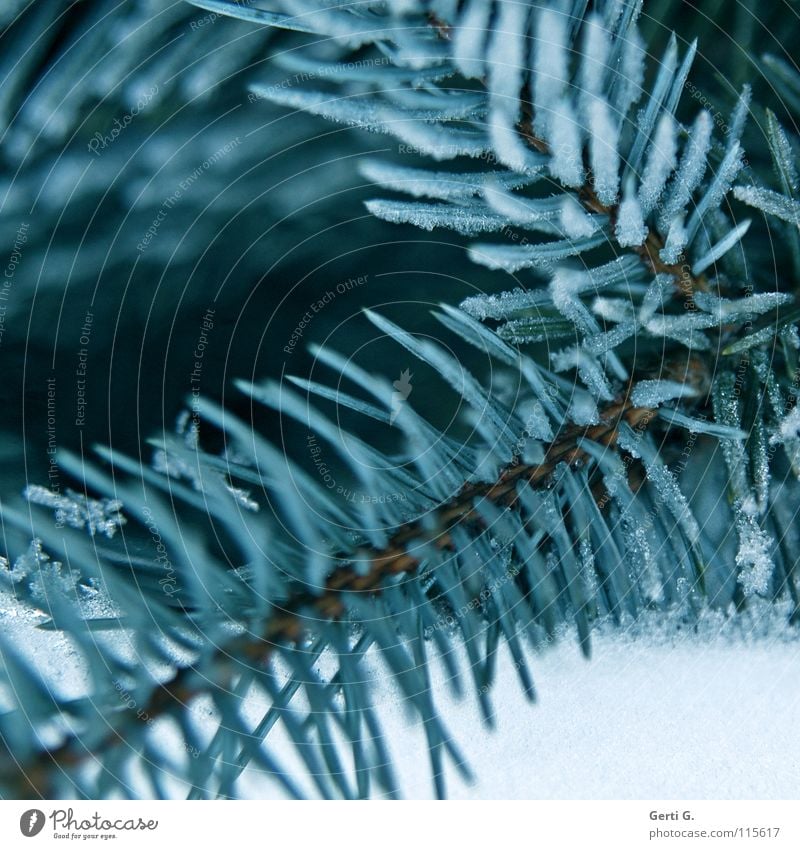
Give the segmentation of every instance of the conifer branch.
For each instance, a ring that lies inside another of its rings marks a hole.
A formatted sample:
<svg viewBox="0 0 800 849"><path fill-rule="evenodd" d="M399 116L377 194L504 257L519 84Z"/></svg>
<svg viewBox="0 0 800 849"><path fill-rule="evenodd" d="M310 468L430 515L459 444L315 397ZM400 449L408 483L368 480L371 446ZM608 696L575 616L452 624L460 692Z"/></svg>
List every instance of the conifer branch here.
<svg viewBox="0 0 800 849"><path fill-rule="evenodd" d="M492 482L467 484L451 499L435 510L435 530L425 527L418 521L412 521L395 532L385 548L358 547L356 556L339 555L346 563L329 577L321 594L302 593L284 603L269 621L262 635L241 634L216 649L213 660L219 676L214 682L214 687L230 691L239 668L230 658L242 659L259 666L266 666L278 644L299 644L307 637L308 624L314 620L335 621L346 617L346 595L354 593L380 593L383 581L398 574L413 575L420 567L423 559L412 552L414 544L431 543L441 549L453 548L451 532L454 527L482 521L475 509L476 501L485 499L500 507L513 508L518 500L518 486L545 487L560 464L574 465L588 456L579 443L583 438L609 448L616 444L620 426L623 422L641 434L656 414L656 409L634 406L626 395L603 410L600 424L587 427L571 426L548 446L542 463L524 463L515 457ZM207 690L208 681L192 665L178 668L171 678L157 686L142 711L128 710L115 715L109 720L110 730L98 750L106 752L113 747L125 744L127 727L140 721L141 714L151 720L188 707L192 700ZM18 775L15 783L24 797L48 798L53 793L49 784L57 771L76 768L95 755L76 737L55 748L42 751L31 764L4 764L2 782L10 785L11 774Z"/></svg>
<svg viewBox="0 0 800 849"><path fill-rule="evenodd" d="M693 293L700 291L708 291L708 281L704 274L696 275L692 273L689 265L685 263L666 263L659 257L666 244L664 236L656 230L651 228L644 243L633 249L653 274L665 273L670 275L674 280L677 293L683 296L690 310L694 308ZM583 164L588 179L577 191L578 199L586 212L607 215L613 229L616 224L619 208L619 203L612 206L604 205L598 197L593 185L591 170L587 162ZM551 156L550 146L533 132L533 118L532 113L517 125L521 135L535 152ZM531 104L525 104L529 110Z"/></svg>

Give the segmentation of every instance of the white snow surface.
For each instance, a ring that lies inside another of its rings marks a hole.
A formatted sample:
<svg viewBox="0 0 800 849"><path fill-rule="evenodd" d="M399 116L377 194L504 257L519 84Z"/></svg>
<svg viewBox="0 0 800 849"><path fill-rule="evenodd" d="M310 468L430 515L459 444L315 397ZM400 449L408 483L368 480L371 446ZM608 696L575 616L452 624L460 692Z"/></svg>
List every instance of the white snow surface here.
<svg viewBox="0 0 800 849"><path fill-rule="evenodd" d="M794 730L800 717L800 644L717 637L702 641L692 635L663 640L610 633L594 638L592 660L585 660L574 641L566 639L531 662L538 693L537 705L525 701L509 656L503 653L493 699L497 714L497 728L489 732L483 726L474 699L455 700L439 697L438 703L478 780L468 786L448 768L448 796L460 799L769 799L796 798L800 740ZM378 698L403 792L408 798L429 798L432 791L421 728L408 728L398 702ZM433 689L446 693L440 680Z"/></svg>
<svg viewBox="0 0 800 849"><path fill-rule="evenodd" d="M786 624L785 612L756 604L756 613L729 621L710 613L699 629L676 630L672 618L661 615L622 631L610 626L593 635L592 659L582 657L575 639L568 635L530 659L539 701L533 705L524 698L509 653L501 648L492 696L497 728L487 730L465 678L467 694L462 700L450 695L446 674L435 661L431 666L435 703L477 779L471 784L462 780L448 759L446 773L449 799L795 799L800 753L800 738L795 732L800 716L800 639ZM433 790L423 729L408 712L381 664L374 657L370 672L376 711L382 722L404 799L432 799ZM298 763L284 736L275 736L272 751L285 765ZM251 774L247 792L260 799L267 788Z"/></svg>
<svg viewBox="0 0 800 849"><path fill-rule="evenodd" d="M622 628L608 624L593 634L591 660L584 659L570 632L529 658L539 700L533 705L524 698L508 651L500 647L496 678L491 693L496 719L495 730L485 728L465 674L465 697L452 696L443 666L434 658L430 666L434 698L446 725L476 776L474 783L465 782L447 759L447 788L450 799L795 799L800 753L800 635L786 623L788 607L755 600L751 612L732 616L708 612L696 627L679 626L670 614L653 614ZM411 715L377 655L368 652L365 670L404 798L432 798L433 790L423 729ZM60 692L78 694L85 677L82 661L60 636L34 629L44 617L22 611L7 595L0 593L0 630L13 638ZM310 796L315 795L303 767L280 724L269 735L270 751ZM280 787L250 768L237 787L245 798L281 798ZM262 698L250 696L242 712L256 723L268 707ZM213 733L212 713L199 704L193 708L195 719L207 715L207 738ZM165 783L181 798L186 789L165 774ZM180 748L168 735L162 734L166 746ZM343 763L353 763L343 747ZM323 671L330 671L330 660L323 660Z"/></svg>

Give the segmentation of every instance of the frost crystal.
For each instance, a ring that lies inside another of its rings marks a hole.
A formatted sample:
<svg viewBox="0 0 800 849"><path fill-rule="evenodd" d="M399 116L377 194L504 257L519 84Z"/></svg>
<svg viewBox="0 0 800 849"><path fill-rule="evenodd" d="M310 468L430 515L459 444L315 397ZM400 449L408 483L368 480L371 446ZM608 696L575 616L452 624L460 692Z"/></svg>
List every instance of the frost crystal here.
<svg viewBox="0 0 800 849"><path fill-rule="evenodd" d="M37 538L32 540L26 553L21 555L16 558L11 573L12 580L16 582L24 579L38 576L41 568L51 560L43 549L41 541Z"/></svg>
<svg viewBox="0 0 800 849"><path fill-rule="evenodd" d="M668 233L664 248L659 253L661 260L668 264L674 264L678 262L685 247L688 241L688 235L684 223L684 213L678 213L669 225Z"/></svg>
<svg viewBox="0 0 800 849"><path fill-rule="evenodd" d="M584 30L583 58L580 77L581 87L583 93L591 95L598 95L603 89L603 85L608 69L608 58L610 46L608 35L601 19L596 15L592 15L586 22Z"/></svg>
<svg viewBox="0 0 800 849"><path fill-rule="evenodd" d="M250 492L226 483L225 488L230 493L237 504L247 510L253 512L258 512L260 509L260 505L250 497Z"/></svg>
<svg viewBox="0 0 800 849"><path fill-rule="evenodd" d="M154 470L173 479L180 480L185 479L191 482L194 489L201 491L202 487L201 475L197 464L190 464L181 457L169 453L160 448L153 452L152 465Z"/></svg>
<svg viewBox="0 0 800 849"><path fill-rule="evenodd" d="M618 114L625 115L633 104L639 100L642 94L645 68L645 49L641 38L637 30L632 27L624 43L620 71L617 80L618 92L615 98L615 107Z"/></svg>
<svg viewBox="0 0 800 849"><path fill-rule="evenodd" d="M550 120L549 116L553 111L568 81L568 58L567 47L568 41L567 16L562 12L552 9L544 9L539 16L536 29L533 64L533 101L535 105L535 130L546 135Z"/></svg>
<svg viewBox="0 0 800 849"><path fill-rule="evenodd" d="M632 177L627 180L623 199L619 207L615 233L618 242L621 247L634 247L643 244L648 232L647 228L644 223L642 208L634 190L634 182Z"/></svg>
<svg viewBox="0 0 800 849"><path fill-rule="evenodd" d="M769 586L769 580L773 570L773 564L770 554L773 541L759 526L752 510L743 505L738 516L737 527L740 541L735 563L740 570L738 580L746 596L767 593Z"/></svg>
<svg viewBox="0 0 800 849"><path fill-rule="evenodd" d="M487 33L491 6L480 0L472 0L463 14L455 31L453 41L453 61L464 76L468 78L477 78L482 76L484 71L483 48Z"/></svg>
<svg viewBox="0 0 800 849"><path fill-rule="evenodd" d="M770 444L774 445L800 438L800 407L794 407L783 419L779 426L778 432L770 438Z"/></svg>
<svg viewBox="0 0 800 849"><path fill-rule="evenodd" d="M504 109L515 119L518 115L520 106L519 95L522 83L522 69L527 63L524 55L525 41L523 37L528 9L526 5L505 0L500 7L500 13L496 23L488 54L489 72L489 88L494 103Z"/></svg>
<svg viewBox="0 0 800 849"><path fill-rule="evenodd" d="M645 380L638 383L631 394L631 400L634 405L640 407L649 407L654 408L668 400L695 396L695 392L691 387L674 381L662 380Z"/></svg>
<svg viewBox="0 0 800 849"><path fill-rule="evenodd" d="M560 209L560 203L558 198L529 199L516 194L506 192L498 187L490 186L484 191L484 196L491 209L500 216L507 223L517 224L550 233L558 232L558 228L552 223L558 216Z"/></svg>
<svg viewBox="0 0 800 849"><path fill-rule="evenodd" d="M597 231L598 225L592 217L585 212L579 202L571 196L566 196L562 202L560 216L560 222L566 237L573 238L578 238L592 235Z"/></svg>
<svg viewBox="0 0 800 849"><path fill-rule="evenodd" d="M695 296L695 302L698 307L711 315L719 322L735 320L742 320L766 313L775 308L792 300L791 296L785 293L771 292L760 293L736 300L732 300L718 297L706 292L697 292Z"/></svg>
<svg viewBox="0 0 800 849"><path fill-rule="evenodd" d="M771 153L785 193L793 195L798 191L798 177L794 151L785 131L778 121L774 113L767 109L767 134Z"/></svg>
<svg viewBox="0 0 800 849"><path fill-rule="evenodd" d="M610 384L596 358L577 346L573 346L551 354L551 361L555 371L560 372L575 368L584 384L595 397L601 400L609 401L614 397Z"/></svg>
<svg viewBox="0 0 800 849"><path fill-rule="evenodd" d="M527 145L523 143L514 125L513 119L509 118L508 114L504 108L494 108L489 118L489 133L493 150L501 163L511 169L521 174L532 175L539 172L541 163L539 155L533 153Z"/></svg>
<svg viewBox="0 0 800 849"><path fill-rule="evenodd" d="M659 217L659 226L663 231L673 224L676 216L685 214L686 208L693 193L700 183L707 168L707 157L710 146L713 126L711 116L707 111L703 111L697 117L690 134L689 140L682 155L679 168L671 184L663 211Z"/></svg>
<svg viewBox="0 0 800 849"><path fill-rule="evenodd" d="M390 163L375 161L366 161L360 169L363 175L368 179L384 187L418 197L428 197L443 200L458 200L481 194L487 186L492 185L508 189L521 188L530 180L518 174L501 171L470 173L455 173L403 167Z"/></svg>
<svg viewBox="0 0 800 849"><path fill-rule="evenodd" d="M466 235L471 235L502 230L508 224L505 219L483 208L473 208L453 205L381 200L370 200L365 203L368 210L376 217L394 224L410 223L423 230L431 231L438 227L445 227Z"/></svg>
<svg viewBox="0 0 800 849"><path fill-rule="evenodd" d="M554 274L549 288L554 305L562 315L571 321L584 333L590 333L598 329L596 323L583 303L575 296L586 283L586 276L578 272L566 269L558 269Z"/></svg>
<svg viewBox="0 0 800 849"><path fill-rule="evenodd" d="M618 298L613 298L597 297L592 304L592 312L605 321L620 322L626 321L632 318L634 314L631 302Z"/></svg>
<svg viewBox="0 0 800 849"><path fill-rule="evenodd" d="M729 233L709 250L706 254L693 265L692 270L693 274L698 275L702 273L728 252L733 246L737 244L748 230L751 223L750 219L746 219Z"/></svg>
<svg viewBox="0 0 800 849"><path fill-rule="evenodd" d="M645 217L653 210L658 202L670 175L676 166L677 142L677 136L674 120L669 113L665 113L658 123L654 140L650 148L649 155L639 191L639 198Z"/></svg>
<svg viewBox="0 0 800 849"><path fill-rule="evenodd" d="M77 529L86 529L92 537L99 533L111 538L126 521L121 512L123 503L116 499L93 500L67 489L64 495L56 493L40 485L30 485L25 488L23 495L31 503L47 507L55 511L55 519L58 524L64 524Z"/></svg>
<svg viewBox="0 0 800 849"><path fill-rule="evenodd" d="M800 202L768 189L754 186L737 186L734 190L734 196L739 200L766 213L777 217L800 228Z"/></svg>
<svg viewBox="0 0 800 849"><path fill-rule="evenodd" d="M521 289L494 295L478 295L465 299L460 306L462 310L472 317L482 321L488 319L501 319L506 318L521 310L525 310L542 303L546 300L541 292L527 292Z"/></svg>
<svg viewBox="0 0 800 849"><path fill-rule="evenodd" d="M555 105L551 116L549 138L551 153L549 168L551 175L571 188L581 187L585 179L582 161L582 148L581 129L577 121L570 101L564 98Z"/></svg>
<svg viewBox="0 0 800 849"><path fill-rule="evenodd" d="M653 316L658 308L662 307L673 285L672 275L659 273L647 289L640 308L638 317L640 322L644 324Z"/></svg>
<svg viewBox="0 0 800 849"><path fill-rule="evenodd" d="M590 158L595 181L595 189L600 202L607 206L613 205L617 199L619 187L619 131L612 117L607 103L600 99L594 99L589 106L589 125L591 134Z"/></svg>
<svg viewBox="0 0 800 849"><path fill-rule="evenodd" d="M588 394L575 392L571 400L568 415L575 424L583 426L594 425L598 424L600 420L598 407L594 400Z"/></svg>
<svg viewBox="0 0 800 849"><path fill-rule="evenodd" d="M752 92L751 86L746 84L743 88L736 105L731 116L728 133L730 144L741 138L746 120L749 112Z"/></svg>
<svg viewBox="0 0 800 849"><path fill-rule="evenodd" d="M664 464L656 449L647 437L643 437L628 427L623 426L620 430L618 441L619 446L635 457L641 457L646 469L648 479L653 485L657 493L656 506L664 505L677 521L692 545L696 544L700 538L700 529L686 499L679 486L675 476Z"/></svg>
<svg viewBox="0 0 800 849"><path fill-rule="evenodd" d="M739 142L734 142L726 154L707 190L695 207L687 226L688 235L690 239L694 237L700 227L701 222L706 213L717 208L730 188L733 181L743 166L743 152Z"/></svg>

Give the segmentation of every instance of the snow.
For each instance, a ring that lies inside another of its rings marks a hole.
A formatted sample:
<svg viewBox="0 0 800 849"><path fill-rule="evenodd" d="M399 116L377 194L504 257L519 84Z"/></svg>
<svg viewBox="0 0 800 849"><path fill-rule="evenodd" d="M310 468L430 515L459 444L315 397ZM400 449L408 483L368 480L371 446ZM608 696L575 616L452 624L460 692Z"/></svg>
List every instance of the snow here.
<svg viewBox="0 0 800 849"><path fill-rule="evenodd" d="M740 571L738 579L746 596L757 594L766 594L769 589L771 577L775 567L771 555L776 543L759 527L756 515L756 504L737 506L736 524L739 537L739 546L735 561Z"/></svg>
<svg viewBox="0 0 800 849"><path fill-rule="evenodd" d="M496 729L485 729L475 697L455 698L447 690L447 675L437 663L430 664L435 702L477 779L471 785L460 778L450 762L446 766L448 796L455 799L787 799L795 793L800 740L797 735L769 733L767 729L795 727L800 716L800 650L796 638L776 613L767 608L733 627L710 615L699 635L690 628L678 630L667 616L624 630L609 629L594 635L592 659L584 659L573 636L568 635L530 660L539 702L532 704L524 698L508 649L500 647L496 680L490 694L495 711ZM374 702L384 730L404 798L425 799L433 796L423 732L419 724L410 719L383 667L372 661L369 667L375 686ZM274 754L287 764L295 760L284 737L276 736ZM268 787L252 778L248 787L253 798L262 798Z"/></svg>
<svg viewBox="0 0 800 849"><path fill-rule="evenodd" d="M799 745L785 735L764 734L766 727L793 727L800 713L800 686L797 682L798 647L790 645L733 646L720 640L702 647L689 643L656 645L611 635L595 640L593 660L585 662L575 644L564 643L543 656L532 666L542 704L530 706L519 693L510 660L503 656L495 700L500 706L497 732L488 735L479 725L476 709L467 704L446 707L458 740L482 740L482 746L472 745L470 763L479 779L472 787L451 779L450 792L453 798L784 798L794 792ZM430 782L424 772L424 760L412 745L398 746L396 737L391 748L399 753L398 772L404 792L411 797L428 797Z"/></svg>
<svg viewBox="0 0 800 849"><path fill-rule="evenodd" d="M800 743L798 735L768 733L767 729L795 727L800 719L800 649L797 632L787 626L788 607L755 600L749 610L729 617L706 611L697 626L683 627L675 614L651 613L622 628L602 623L592 637L592 659L585 660L570 629L529 657L538 699L535 705L525 699L507 647L500 648L495 681L490 693L496 721L495 730L485 728L475 695L453 696L444 667L434 658L430 666L432 690L439 712L477 779L468 784L448 761L445 774L451 799L556 799L787 798L795 792ZM423 730L408 713L406 705L374 649L365 656L364 678L373 682L372 699L384 731L403 797L430 798L433 794ZM0 594L0 630L22 647L60 694L80 695L86 673L78 656L59 633L36 629L43 616L23 611L8 595ZM281 723L271 731L269 752L310 796L314 791ZM249 768L238 787L243 797L256 799L280 798L281 788ZM250 695L241 712L257 723L267 706L262 697ZM213 733L214 710L192 706L195 723L208 725L203 740ZM179 761L183 751L168 728L158 725L154 730ZM165 775L165 784L179 794L186 790Z"/></svg>

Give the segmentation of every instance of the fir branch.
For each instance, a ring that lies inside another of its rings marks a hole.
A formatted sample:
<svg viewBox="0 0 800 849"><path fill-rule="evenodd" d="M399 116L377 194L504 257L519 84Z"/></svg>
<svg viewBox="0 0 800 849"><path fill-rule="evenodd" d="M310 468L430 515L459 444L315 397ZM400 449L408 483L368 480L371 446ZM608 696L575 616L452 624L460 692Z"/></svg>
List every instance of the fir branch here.
<svg viewBox="0 0 800 849"><path fill-rule="evenodd" d="M676 293L683 297L689 309L694 309L693 294L699 291L708 291L709 287L708 280L704 274L696 275L691 272L691 267L687 262L667 263L660 256L666 245L666 238L656 229L650 228L644 244L632 247L647 268L655 274L667 274L673 279ZM586 162L583 167L588 178L577 191L578 200L587 212L609 216L612 231L616 226L619 214L619 203L608 206L601 202L595 190L590 166ZM534 120L531 107L531 114L520 122L518 126L520 133L532 149L547 156L551 155L550 146L533 132Z"/></svg>
<svg viewBox="0 0 800 849"><path fill-rule="evenodd" d="M413 553L413 546L428 542L441 549L454 548L452 529L472 523L484 524L475 502L484 499L499 507L515 507L518 503L520 485L545 488L560 464L572 466L589 458L580 441L587 440L607 448L616 446L622 422L642 434L658 412L654 408L634 406L628 394L602 410L600 425L585 427L572 426L549 445L542 463L524 463L517 457L502 470L495 482L466 484L458 494L435 510L435 530L413 520L395 532L383 550L360 545L353 554L341 553L336 559L346 563L331 574L321 595L304 592L286 601L267 622L263 633L238 635L216 649L211 662L215 671L214 688L231 691L239 670L230 658L240 659L257 666L267 666L277 644L303 644L317 620L332 621L347 619L347 596L353 593L379 594L386 579L399 575L413 575L420 567L422 560ZM94 755L77 736L52 749L42 750L31 763L11 763L7 755L0 776L2 784L18 787L21 797L51 798L53 773L78 768ZM171 678L157 686L142 710L151 720L189 707L191 701L208 690L208 676L191 665L176 669ZM96 750L105 752L127 742L129 727L140 722L140 709L122 712L107 721L111 727Z"/></svg>

